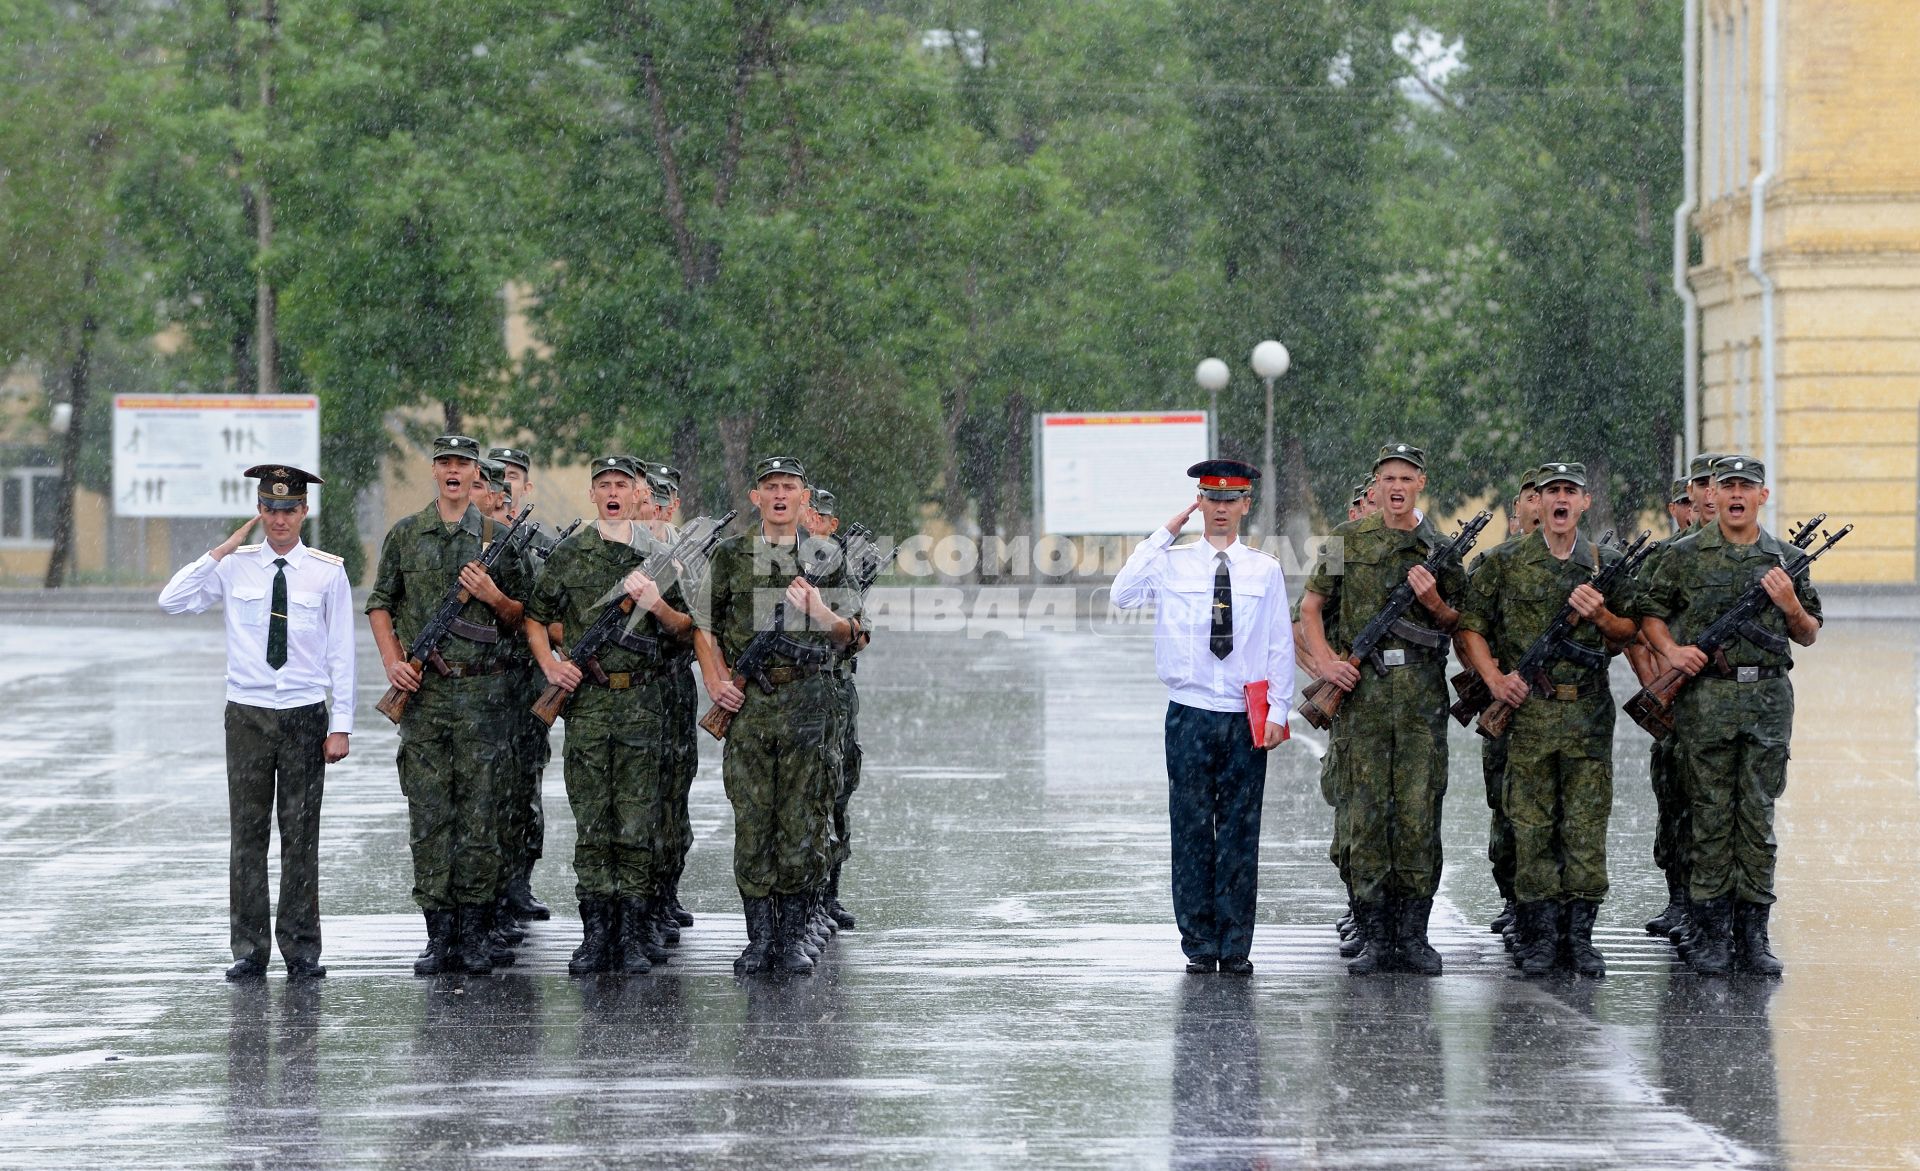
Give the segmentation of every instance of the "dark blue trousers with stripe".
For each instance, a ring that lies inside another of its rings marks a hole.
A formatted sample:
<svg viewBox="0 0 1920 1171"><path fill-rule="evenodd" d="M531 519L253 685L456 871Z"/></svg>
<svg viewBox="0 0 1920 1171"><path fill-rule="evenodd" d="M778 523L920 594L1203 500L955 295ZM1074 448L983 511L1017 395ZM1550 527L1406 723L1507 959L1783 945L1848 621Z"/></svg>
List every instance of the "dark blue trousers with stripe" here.
<svg viewBox="0 0 1920 1171"><path fill-rule="evenodd" d="M1245 712L1215 712L1170 702L1166 716L1165 735L1172 851L1172 897L1184 953L1190 958L1235 958L1249 955L1255 919L1261 814L1268 752L1253 746Z"/></svg>

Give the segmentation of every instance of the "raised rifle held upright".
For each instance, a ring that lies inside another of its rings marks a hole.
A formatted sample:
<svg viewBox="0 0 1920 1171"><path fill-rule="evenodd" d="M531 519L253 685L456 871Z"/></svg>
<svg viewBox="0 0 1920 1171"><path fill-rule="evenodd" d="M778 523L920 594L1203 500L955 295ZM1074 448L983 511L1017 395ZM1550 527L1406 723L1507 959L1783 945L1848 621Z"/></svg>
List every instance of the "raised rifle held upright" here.
<svg viewBox="0 0 1920 1171"><path fill-rule="evenodd" d="M1352 642L1345 661L1357 668L1393 630L1416 600L1411 585L1403 580L1393 590L1379 612L1362 629ZM1322 730L1328 729L1347 693L1330 681L1314 678L1306 686L1297 712L1311 725ZM1421 564L1432 574L1448 563L1464 557L1491 519L1491 513L1484 510L1467 522L1451 540L1437 546Z"/></svg>
<svg viewBox="0 0 1920 1171"><path fill-rule="evenodd" d="M775 686L768 674L773 656L785 634L786 603L784 598L775 605L769 629L757 631L732 664L732 682L744 692L748 682L756 683L765 694L772 694ZM838 542L814 538L800 577L816 586L842 561L846 547ZM721 706L716 702L699 722L699 726L718 740L724 740L736 713Z"/></svg>
<svg viewBox="0 0 1920 1171"><path fill-rule="evenodd" d="M440 645L450 632L460 612L472 599L471 594L460 584L457 572L447 595L408 649L408 662L418 672L430 665L442 677L451 673L440 653ZM526 505L515 515L502 533L484 546L476 562L482 570L490 572L513 541L517 532L533 510L533 505ZM395 724L399 724L412 694L391 685L375 707Z"/></svg>

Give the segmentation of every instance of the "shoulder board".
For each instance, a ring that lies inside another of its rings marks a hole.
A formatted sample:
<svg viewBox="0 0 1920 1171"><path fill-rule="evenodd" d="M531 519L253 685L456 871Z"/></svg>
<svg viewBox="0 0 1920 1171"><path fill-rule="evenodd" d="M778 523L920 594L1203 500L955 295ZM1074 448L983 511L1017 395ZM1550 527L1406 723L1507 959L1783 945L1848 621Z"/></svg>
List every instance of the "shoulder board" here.
<svg viewBox="0 0 1920 1171"><path fill-rule="evenodd" d="M1277 563L1280 561L1277 555L1265 549L1258 546L1247 545L1246 548L1250 551L1261 555Z"/></svg>
<svg viewBox="0 0 1920 1171"><path fill-rule="evenodd" d="M341 556L309 547L309 553L318 559L329 564L337 566L344 566L344 560Z"/></svg>
<svg viewBox="0 0 1920 1171"><path fill-rule="evenodd" d="M242 545L235 550L236 553L246 553L257 552L263 547L263 543L254 543L252 544Z"/></svg>

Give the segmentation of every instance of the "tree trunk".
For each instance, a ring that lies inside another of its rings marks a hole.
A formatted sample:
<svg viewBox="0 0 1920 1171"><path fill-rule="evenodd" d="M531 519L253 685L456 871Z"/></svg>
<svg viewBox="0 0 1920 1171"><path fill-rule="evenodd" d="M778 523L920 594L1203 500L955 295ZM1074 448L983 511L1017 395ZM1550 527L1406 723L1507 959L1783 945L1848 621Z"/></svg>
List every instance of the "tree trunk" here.
<svg viewBox="0 0 1920 1171"><path fill-rule="evenodd" d="M1284 440L1283 447L1286 513L1280 525L1284 536L1292 543L1292 557L1302 556L1308 539L1319 525L1316 505L1302 442L1297 432L1290 432Z"/></svg>
<svg viewBox="0 0 1920 1171"><path fill-rule="evenodd" d="M750 414L725 416L719 420L718 428L729 502L744 502L752 485L749 481L752 438L756 422Z"/></svg>
<svg viewBox="0 0 1920 1171"><path fill-rule="evenodd" d="M1588 482L1593 501L1587 516L1589 534L1596 540L1607 531L1617 527L1610 484L1611 473L1609 457L1601 453L1588 462Z"/></svg>
<svg viewBox="0 0 1920 1171"><path fill-rule="evenodd" d="M83 276L87 308L80 324L68 372L68 397L71 413L62 448L59 494L44 589L57 589L63 587L73 556L74 520L74 499L90 389L91 353L99 325L90 307L97 282L96 267L89 262ZM24 502L31 524L31 499Z"/></svg>
<svg viewBox="0 0 1920 1171"><path fill-rule="evenodd" d="M463 427L463 413L460 403L456 400L449 399L442 401L444 434L460 434Z"/></svg>
<svg viewBox="0 0 1920 1171"><path fill-rule="evenodd" d="M680 497L683 518L699 515L701 511L698 473L699 463L699 429L697 420L691 414L680 418L674 425L671 440L672 459L682 475Z"/></svg>
<svg viewBox="0 0 1920 1171"><path fill-rule="evenodd" d="M274 231L269 188L263 171L257 171L256 206L256 351L258 362L257 393L273 394L279 391L277 347L277 296L266 270L266 257L272 245ZM263 26L259 65L259 98L263 131L275 101L270 66L277 27L276 0L261 0L261 17Z"/></svg>

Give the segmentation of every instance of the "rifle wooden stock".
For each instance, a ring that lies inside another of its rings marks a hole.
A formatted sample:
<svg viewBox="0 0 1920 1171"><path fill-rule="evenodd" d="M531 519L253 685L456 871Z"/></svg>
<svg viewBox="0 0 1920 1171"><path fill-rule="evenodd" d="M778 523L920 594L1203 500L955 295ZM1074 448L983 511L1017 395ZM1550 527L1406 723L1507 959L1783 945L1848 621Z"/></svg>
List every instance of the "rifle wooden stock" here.
<svg viewBox="0 0 1920 1171"><path fill-rule="evenodd" d="M1673 732L1675 727L1672 706L1674 699L1692 678L1678 669L1669 668L1633 696L1624 706L1624 710L1637 724L1657 741L1667 739Z"/></svg>
<svg viewBox="0 0 1920 1171"><path fill-rule="evenodd" d="M1466 668L1452 676L1450 681L1458 699L1449 709L1449 714L1463 727L1467 726L1475 716L1486 710L1493 701L1492 693L1475 670Z"/></svg>
<svg viewBox="0 0 1920 1171"><path fill-rule="evenodd" d="M413 694L390 685L389 689L375 707L393 723L397 725L401 720ZM410 659L409 663L418 672L424 673L425 664L417 659Z"/></svg>
<svg viewBox="0 0 1920 1171"><path fill-rule="evenodd" d="M699 726L715 738L723 741L737 712L727 710L716 702L699 722ZM734 685L745 693L746 681L742 676L734 675L732 679Z"/></svg>
<svg viewBox="0 0 1920 1171"><path fill-rule="evenodd" d="M1496 740L1507 732L1517 708L1501 700L1493 700L1489 691L1489 703L1480 714L1474 730L1481 736L1489 740Z"/></svg>
<svg viewBox="0 0 1920 1171"><path fill-rule="evenodd" d="M532 706L531 711L549 727L559 718L573 693L556 684L549 684L543 691Z"/></svg>
<svg viewBox="0 0 1920 1171"><path fill-rule="evenodd" d="M1331 682L1323 679L1313 678L1303 690L1301 702L1296 710L1298 714L1317 730L1328 730L1347 693ZM1359 662L1358 658L1349 657L1344 661L1358 668Z"/></svg>

